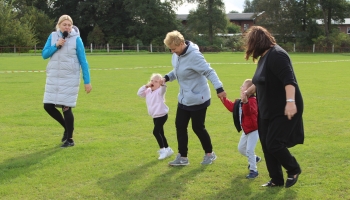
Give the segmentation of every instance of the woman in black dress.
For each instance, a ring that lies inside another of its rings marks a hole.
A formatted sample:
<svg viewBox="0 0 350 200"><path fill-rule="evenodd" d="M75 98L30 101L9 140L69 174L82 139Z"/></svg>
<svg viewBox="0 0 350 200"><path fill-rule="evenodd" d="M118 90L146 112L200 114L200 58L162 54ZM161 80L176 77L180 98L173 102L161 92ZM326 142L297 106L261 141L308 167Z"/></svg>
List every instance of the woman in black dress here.
<svg viewBox="0 0 350 200"><path fill-rule="evenodd" d="M284 186L287 188L292 186L296 183L301 172L300 166L294 156L290 154L289 148L304 142L304 135L302 115L303 111L303 100L288 53L277 44L274 37L265 28L258 26L252 26L245 35L245 44L246 48L245 59L248 60L251 56L254 61L259 59L256 71L252 80L254 85L245 92L248 96L256 92L257 94L259 116L258 121L258 130L261 143L265 158L267 168L271 180L261 186L267 187ZM287 171L287 179L285 183L282 170L282 166Z"/></svg>

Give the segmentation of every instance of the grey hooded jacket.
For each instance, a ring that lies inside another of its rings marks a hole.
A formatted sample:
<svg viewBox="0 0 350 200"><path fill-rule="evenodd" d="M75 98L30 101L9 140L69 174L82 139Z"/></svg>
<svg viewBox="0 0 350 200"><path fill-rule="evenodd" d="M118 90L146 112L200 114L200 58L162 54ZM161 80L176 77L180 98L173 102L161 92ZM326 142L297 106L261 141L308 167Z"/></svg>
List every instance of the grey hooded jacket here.
<svg viewBox="0 0 350 200"><path fill-rule="evenodd" d="M191 42L185 42L188 46L187 51L183 54L179 56L175 53L172 56L172 64L174 69L165 76L168 76L170 81L177 79L180 86L178 97L178 102L186 106L193 106L202 104L209 100L211 96L210 90L207 79L212 83L215 89L222 88L223 86L222 82L219 79L214 69L211 68L209 62L208 64L201 52L199 51L199 47L195 44Z"/></svg>

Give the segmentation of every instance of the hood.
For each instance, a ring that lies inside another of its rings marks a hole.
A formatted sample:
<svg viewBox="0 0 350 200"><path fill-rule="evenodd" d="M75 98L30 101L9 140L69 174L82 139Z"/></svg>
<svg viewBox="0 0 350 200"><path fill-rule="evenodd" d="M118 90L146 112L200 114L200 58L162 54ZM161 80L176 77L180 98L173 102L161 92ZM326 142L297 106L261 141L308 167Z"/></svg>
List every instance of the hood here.
<svg viewBox="0 0 350 200"><path fill-rule="evenodd" d="M185 44L188 45L187 51L182 55L185 55L195 50L198 50L199 52L199 48L198 45L190 41L185 41Z"/></svg>
<svg viewBox="0 0 350 200"><path fill-rule="evenodd" d="M79 27L77 27L73 25L72 28L71 32L68 34L67 38L69 38L75 36L80 36L80 32L78 28ZM62 37L62 31L61 33L58 29L57 33L58 32L61 37Z"/></svg>

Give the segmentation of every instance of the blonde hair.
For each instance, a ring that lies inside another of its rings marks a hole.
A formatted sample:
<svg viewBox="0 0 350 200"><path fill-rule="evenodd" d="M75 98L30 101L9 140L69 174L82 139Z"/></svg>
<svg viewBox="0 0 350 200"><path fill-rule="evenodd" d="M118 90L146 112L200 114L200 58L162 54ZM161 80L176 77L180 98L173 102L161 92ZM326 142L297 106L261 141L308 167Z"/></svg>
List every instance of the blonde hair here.
<svg viewBox="0 0 350 200"><path fill-rule="evenodd" d="M73 26L73 21L71 17L68 15L62 15L59 19L56 25L56 30L58 31L59 29L60 31L59 26L64 20L69 20L72 24Z"/></svg>
<svg viewBox="0 0 350 200"><path fill-rule="evenodd" d="M155 78L160 79L158 80L162 79L162 75L158 73L153 73L150 78L150 80L154 79Z"/></svg>
<svg viewBox="0 0 350 200"><path fill-rule="evenodd" d="M247 85L248 88L253 85L252 79L246 79L243 83L243 85Z"/></svg>
<svg viewBox="0 0 350 200"><path fill-rule="evenodd" d="M180 44L185 42L185 40L183 36L179 31L175 30L171 32L168 32L165 39L164 40L164 44L168 47L173 44L177 46L181 45Z"/></svg>

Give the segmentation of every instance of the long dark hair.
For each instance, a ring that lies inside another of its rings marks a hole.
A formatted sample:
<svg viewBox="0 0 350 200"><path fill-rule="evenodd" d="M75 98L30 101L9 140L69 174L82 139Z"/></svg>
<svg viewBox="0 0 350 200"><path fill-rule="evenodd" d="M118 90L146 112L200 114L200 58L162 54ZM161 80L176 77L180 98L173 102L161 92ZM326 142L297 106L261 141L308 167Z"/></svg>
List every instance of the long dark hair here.
<svg viewBox="0 0 350 200"><path fill-rule="evenodd" d="M252 27L248 29L248 30L244 36L244 47L246 50L245 54L245 58L247 61L251 57L253 58L253 62L267 50L276 44L275 38L271 35L271 33L267 31L268 30L263 27L259 26L252 26Z"/></svg>

